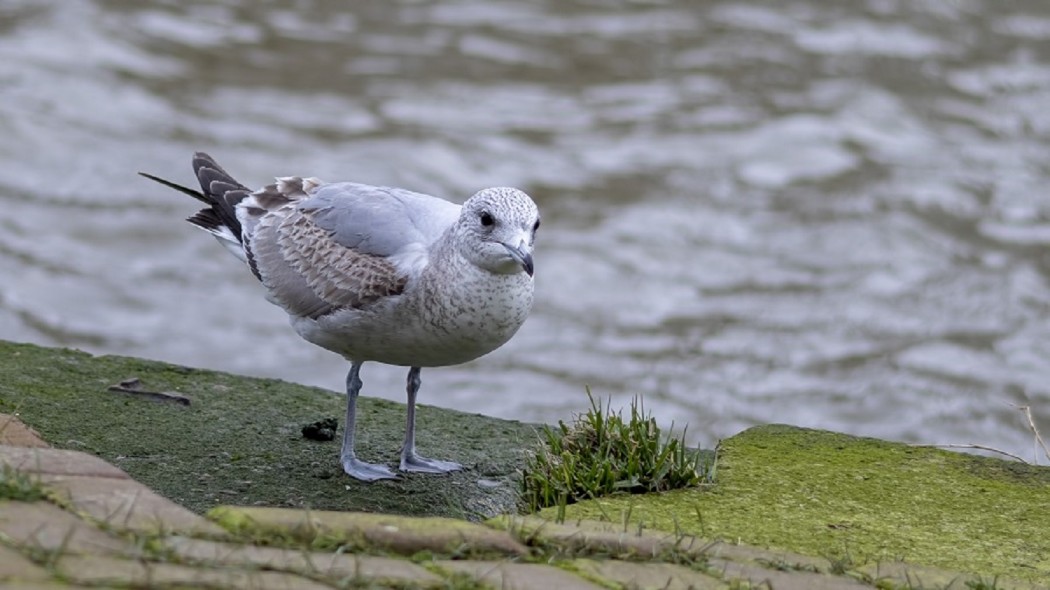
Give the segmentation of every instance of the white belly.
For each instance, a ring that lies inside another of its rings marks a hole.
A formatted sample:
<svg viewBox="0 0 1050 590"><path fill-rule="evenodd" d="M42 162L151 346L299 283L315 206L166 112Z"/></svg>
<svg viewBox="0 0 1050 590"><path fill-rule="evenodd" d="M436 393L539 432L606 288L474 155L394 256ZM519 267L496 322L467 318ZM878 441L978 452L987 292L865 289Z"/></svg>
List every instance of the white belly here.
<svg viewBox="0 0 1050 590"><path fill-rule="evenodd" d="M393 365L431 367L452 365L467 362L491 352L508 341L524 322L532 306L532 279L523 274L495 276L487 275L483 298L477 298L478 285L461 284L457 291L470 292L472 297L459 297L457 293L445 291L438 296L427 297L424 290L416 290L421 295L413 297L394 297L365 309L344 309L318 319L292 317L292 325L304 339L353 361L375 361Z"/></svg>

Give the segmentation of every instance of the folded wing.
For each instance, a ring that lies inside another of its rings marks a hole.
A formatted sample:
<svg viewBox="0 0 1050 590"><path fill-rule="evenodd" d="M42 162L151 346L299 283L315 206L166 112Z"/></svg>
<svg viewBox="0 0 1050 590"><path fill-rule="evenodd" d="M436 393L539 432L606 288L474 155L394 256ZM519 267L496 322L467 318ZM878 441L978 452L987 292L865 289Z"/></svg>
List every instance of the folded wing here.
<svg viewBox="0 0 1050 590"><path fill-rule="evenodd" d="M317 318L339 309L362 308L386 298L399 295L429 262L429 247L458 216L459 207L439 199L405 191L352 183L322 184L319 180L289 177L252 194L237 205L237 216L243 228L242 238L249 262L267 289L271 299L294 315Z"/></svg>

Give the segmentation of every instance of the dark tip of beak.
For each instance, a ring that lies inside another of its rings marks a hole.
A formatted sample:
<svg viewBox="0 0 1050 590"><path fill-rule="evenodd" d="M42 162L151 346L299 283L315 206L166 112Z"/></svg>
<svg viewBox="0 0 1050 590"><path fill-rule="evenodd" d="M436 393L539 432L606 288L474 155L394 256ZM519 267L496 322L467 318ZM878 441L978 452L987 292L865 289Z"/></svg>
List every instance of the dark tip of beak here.
<svg viewBox="0 0 1050 590"><path fill-rule="evenodd" d="M532 254L519 247L514 247L504 243L504 246L515 260L518 262L529 276L533 276L534 272L534 264Z"/></svg>
<svg viewBox="0 0 1050 590"><path fill-rule="evenodd" d="M531 277L534 273L534 265L533 258L531 254L524 254L521 261L523 268L527 274Z"/></svg>

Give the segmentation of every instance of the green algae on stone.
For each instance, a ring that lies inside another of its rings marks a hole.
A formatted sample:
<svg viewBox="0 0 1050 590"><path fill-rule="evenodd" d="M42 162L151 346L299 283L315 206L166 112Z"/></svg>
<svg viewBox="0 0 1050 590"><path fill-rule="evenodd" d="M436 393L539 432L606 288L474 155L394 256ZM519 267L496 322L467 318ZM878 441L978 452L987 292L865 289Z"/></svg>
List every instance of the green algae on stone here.
<svg viewBox="0 0 1050 590"><path fill-rule="evenodd" d="M715 538L823 556L851 565L900 560L959 571L1037 581L1050 578L1050 469L936 449L780 425L756 427L721 442L716 485L706 490L682 490L641 497L616 496L581 502L566 508L566 520L629 517L629 525ZM554 519L556 509L548 509L540 515Z"/></svg>
<svg viewBox="0 0 1050 590"><path fill-rule="evenodd" d="M301 436L301 425L330 417L343 417L346 398L330 391L271 379L258 379L127 357L90 355L84 352L0 341L0 412L15 413L54 447L93 452L172 500L199 513L226 503L442 516L481 519L514 509L517 499L516 471L522 467L524 448L535 443L537 433L532 425L424 406L418 408L417 444L431 454L456 460L469 468L449 475L410 474L399 480L365 484L344 475L338 462L339 442L308 441ZM358 452L363 458L396 463L404 431L405 405L363 396L359 402ZM191 405L161 404L107 391L108 386L135 376L150 391L172 391L191 397ZM333 384L341 383L342 375L332 375Z"/></svg>

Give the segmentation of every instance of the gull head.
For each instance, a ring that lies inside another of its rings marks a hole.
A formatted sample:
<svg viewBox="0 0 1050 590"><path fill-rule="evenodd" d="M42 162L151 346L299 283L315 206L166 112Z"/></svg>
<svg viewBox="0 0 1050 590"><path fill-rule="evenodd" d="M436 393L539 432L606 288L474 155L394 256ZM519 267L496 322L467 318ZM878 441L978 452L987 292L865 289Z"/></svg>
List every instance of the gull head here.
<svg viewBox="0 0 1050 590"><path fill-rule="evenodd" d="M533 250L536 232L540 224L538 209L530 197L520 190L507 187L486 188L475 194L463 204L458 222L463 247L462 254L476 266L496 274L513 274L524 272L532 277L534 271Z"/></svg>

